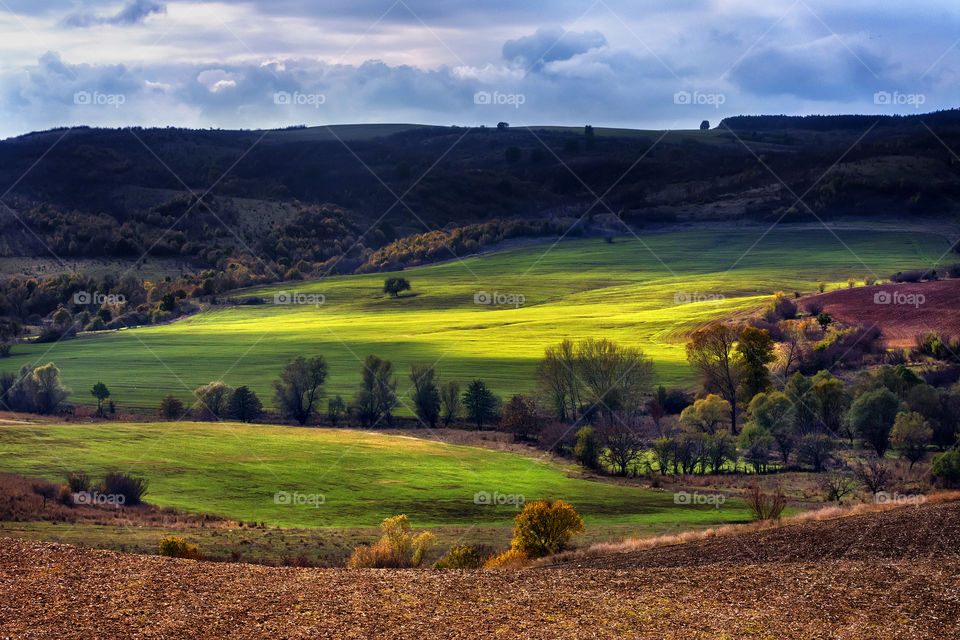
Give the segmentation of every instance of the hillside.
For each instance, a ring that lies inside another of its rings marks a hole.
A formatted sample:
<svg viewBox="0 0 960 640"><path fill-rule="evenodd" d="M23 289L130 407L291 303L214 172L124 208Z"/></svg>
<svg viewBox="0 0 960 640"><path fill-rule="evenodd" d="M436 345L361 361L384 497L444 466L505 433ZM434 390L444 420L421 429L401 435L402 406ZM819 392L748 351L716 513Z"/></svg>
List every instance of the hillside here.
<svg viewBox="0 0 960 640"><path fill-rule="evenodd" d="M687 559L662 566L646 566L641 557L629 568L609 569L617 563L520 571L436 571L284 569L166 559L85 550L56 544L0 539L0 634L31 638L152 637L205 638L316 638L320 637L435 638L647 638L918 639L955 637L960 629L960 592L958 503L903 508L854 520L823 521L808 528L789 527L777 533L787 548L815 548L817 539L824 538L860 551L849 554L805 553L803 559L770 555L751 559L741 551L753 540L728 538L708 550L696 545L683 545L673 552ZM936 531L935 535L910 537L915 531Z"/></svg>
<svg viewBox="0 0 960 640"><path fill-rule="evenodd" d="M94 404L89 388L102 379L123 411L131 406L153 412L161 397L171 392L192 405L192 389L221 377L232 386L249 385L267 405L272 402L272 382L286 361L302 354L323 354L331 368L325 392L350 400L356 392L363 358L372 353L395 362L402 402L397 412L410 416L408 373L412 361L436 362L442 381L481 378L503 396L533 390L536 363L546 348L570 337L606 337L644 350L654 360L657 384L688 385L692 381L683 346L685 334L694 327L737 311L763 305L775 291L812 292L821 279L835 286L853 275L859 279L932 264L949 250L949 240L935 233L870 230L827 230L785 227L773 230L708 230L657 234L607 243L599 239L580 239L556 245L523 246L462 261L405 270L413 290L396 299L382 294L383 275L372 274L283 283L234 293L239 298L260 297L265 305L222 305L171 324L89 334L51 344L16 344L10 357L0 360L0 371L17 371L25 364L54 361L61 369L64 383L74 390L73 403ZM475 296L481 292L523 296L522 304L478 304ZM285 304L274 297L283 293L314 297L324 304Z"/></svg>
<svg viewBox="0 0 960 640"><path fill-rule="evenodd" d="M310 266L336 260L339 273L351 272L365 264L371 253L413 234L487 223L499 218L537 220L539 226L521 233L556 238L585 214L575 233L619 233L675 221L804 222L826 219L855 215L876 221L934 219L941 223L955 220L960 207L960 177L950 149L960 144L960 119L954 111L900 118L845 116L821 118L737 117L709 131L652 131L558 127L504 128L429 127L414 125L352 125L261 131L72 128L40 132L0 141L0 182L12 185L0 216L0 257L59 257L69 261L109 258L135 261L142 255L177 257L195 267L222 267L233 257L251 268L280 275L302 262ZM430 261L471 254L475 246L453 242ZM477 235L478 242L497 240L498 232Z"/></svg>

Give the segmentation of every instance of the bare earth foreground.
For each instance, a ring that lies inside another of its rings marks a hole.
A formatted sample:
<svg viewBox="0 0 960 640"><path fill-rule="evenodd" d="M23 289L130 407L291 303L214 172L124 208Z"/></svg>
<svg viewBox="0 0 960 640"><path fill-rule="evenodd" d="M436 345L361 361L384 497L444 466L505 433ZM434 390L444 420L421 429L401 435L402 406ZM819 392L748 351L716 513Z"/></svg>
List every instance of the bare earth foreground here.
<svg viewBox="0 0 960 640"><path fill-rule="evenodd" d="M960 501L896 508L898 509L629 553L616 554L523 571L425 571L270 568L250 565L209 563L113 553L10 539L0 539L0 638L758 638L960 638Z"/></svg>

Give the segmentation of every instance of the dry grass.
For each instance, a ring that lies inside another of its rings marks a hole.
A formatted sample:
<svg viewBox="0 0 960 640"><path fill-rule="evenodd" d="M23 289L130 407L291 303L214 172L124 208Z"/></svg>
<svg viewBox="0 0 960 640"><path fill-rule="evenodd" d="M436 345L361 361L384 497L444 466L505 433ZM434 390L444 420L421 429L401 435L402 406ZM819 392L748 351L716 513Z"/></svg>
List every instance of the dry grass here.
<svg viewBox="0 0 960 640"><path fill-rule="evenodd" d="M858 515L887 511L901 506L894 502L881 503L863 503L847 506L832 506L804 512L778 520L764 520L746 524L738 524L700 530L694 530L673 534L644 538L629 538L618 542L598 543L584 549L573 550L540 559L531 566L542 566L570 562L612 554L633 552L752 532L783 528L802 523L829 520ZM934 504L960 500L960 491L944 491L924 496L924 504Z"/></svg>

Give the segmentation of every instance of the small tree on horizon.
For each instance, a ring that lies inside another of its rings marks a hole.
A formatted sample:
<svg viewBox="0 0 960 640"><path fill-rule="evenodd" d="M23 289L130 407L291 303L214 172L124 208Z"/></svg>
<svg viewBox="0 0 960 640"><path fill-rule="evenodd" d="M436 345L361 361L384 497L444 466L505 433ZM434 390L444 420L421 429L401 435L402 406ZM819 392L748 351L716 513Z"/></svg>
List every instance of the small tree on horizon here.
<svg viewBox="0 0 960 640"><path fill-rule="evenodd" d="M401 277L391 277L384 280L383 292L391 295L398 298L401 291L410 290L411 286L409 281L405 278Z"/></svg>

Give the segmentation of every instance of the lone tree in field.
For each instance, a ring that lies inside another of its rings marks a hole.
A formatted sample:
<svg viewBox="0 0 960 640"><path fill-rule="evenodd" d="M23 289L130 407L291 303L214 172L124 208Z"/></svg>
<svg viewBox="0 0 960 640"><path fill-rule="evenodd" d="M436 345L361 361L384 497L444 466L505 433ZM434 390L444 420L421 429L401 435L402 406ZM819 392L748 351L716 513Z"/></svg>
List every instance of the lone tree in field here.
<svg viewBox="0 0 960 640"><path fill-rule="evenodd" d="M411 289L410 283L407 279L400 277L389 277L384 282L383 292L391 295L395 297L399 297L400 292Z"/></svg>
<svg viewBox="0 0 960 640"><path fill-rule="evenodd" d="M735 349L737 338L735 330L728 325L717 323L693 333L691 342L686 345L687 360L699 375L705 390L709 393L716 393L730 404L730 421L732 434L737 435L738 403L738 390L744 375L744 369L742 361Z"/></svg>
<svg viewBox="0 0 960 640"><path fill-rule="evenodd" d="M396 392L397 381L393 373L393 364L388 360L381 359L374 355L368 355L363 364L361 388L356 397L356 403L361 424L365 427L374 426L383 419L388 426L391 422L391 412L397 403Z"/></svg>
<svg viewBox="0 0 960 640"><path fill-rule="evenodd" d="M328 366L323 356L316 356L310 359L300 356L287 365L280 375L280 379L274 383L275 392L274 399L277 405L285 415L294 419L301 425L308 421L316 409L328 371Z"/></svg>
<svg viewBox="0 0 960 640"><path fill-rule="evenodd" d="M411 366L410 378L413 384L413 400L417 417L426 425L431 428L435 428L439 419L441 403L440 394L435 382L436 372L433 365L414 362Z"/></svg>
<svg viewBox="0 0 960 640"><path fill-rule="evenodd" d="M32 369L26 368L21 370L21 378L17 384L26 401L27 409L40 414L52 414L70 394L70 390L62 386L60 380L60 371L53 362Z"/></svg>
<svg viewBox="0 0 960 640"><path fill-rule="evenodd" d="M501 402L499 398L492 393L483 381L474 379L463 394L463 403L468 417L476 423L478 429L482 429L484 423L494 420L498 415Z"/></svg>
<svg viewBox="0 0 960 640"><path fill-rule="evenodd" d="M91 389L91 394L97 399L98 403L97 415L103 417L103 402L110 397L110 392L106 385L99 380Z"/></svg>
<svg viewBox="0 0 960 640"><path fill-rule="evenodd" d="M242 422L249 422L256 419L262 413L262 404L255 392L251 390L246 386L240 386L235 390L230 398L228 406L228 411L230 416Z"/></svg>
<svg viewBox="0 0 960 640"><path fill-rule="evenodd" d="M452 421L458 417L462 409L461 394L459 381L451 380L441 387L440 394L444 426L448 426Z"/></svg>
<svg viewBox="0 0 960 640"><path fill-rule="evenodd" d="M184 413L184 405L180 400L171 394L164 397L161 401L158 410L158 415L167 420L172 420L179 419Z"/></svg>

